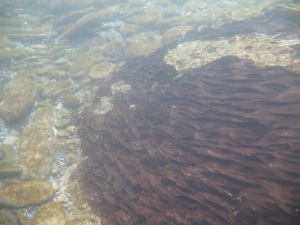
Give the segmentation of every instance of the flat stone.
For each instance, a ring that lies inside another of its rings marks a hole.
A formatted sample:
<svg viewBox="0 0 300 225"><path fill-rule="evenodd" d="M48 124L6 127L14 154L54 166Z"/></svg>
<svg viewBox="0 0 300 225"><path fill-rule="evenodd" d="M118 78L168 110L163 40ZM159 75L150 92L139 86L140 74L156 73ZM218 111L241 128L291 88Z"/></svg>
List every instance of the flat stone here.
<svg viewBox="0 0 300 225"><path fill-rule="evenodd" d="M58 128L63 128L69 125L70 121L69 119L58 119L55 123L55 127Z"/></svg>
<svg viewBox="0 0 300 225"><path fill-rule="evenodd" d="M62 193L56 197L56 200L61 203L64 204L68 203L69 201L69 200L64 193Z"/></svg>
<svg viewBox="0 0 300 225"><path fill-rule="evenodd" d="M65 138L70 136L70 133L68 131L64 130L58 130L56 135L58 136L56 137Z"/></svg>
<svg viewBox="0 0 300 225"><path fill-rule="evenodd" d="M23 178L39 178L43 179L47 177L50 173L56 151L55 145L56 141L54 130L54 123L53 119L54 110L52 106L46 105L46 106L38 108L35 113L34 113L29 125L24 129L20 135L20 138L18 146L19 158L18 165L23 168Z"/></svg>
<svg viewBox="0 0 300 225"><path fill-rule="evenodd" d="M0 178L7 178L20 177L22 173L23 169L20 167L6 163L2 163L4 164L0 164Z"/></svg>
<svg viewBox="0 0 300 225"><path fill-rule="evenodd" d="M154 21L158 19L157 15L153 14L139 14L141 15L136 15L126 20L129 21L129 22L141 25L145 25L147 24L154 23Z"/></svg>
<svg viewBox="0 0 300 225"><path fill-rule="evenodd" d="M71 85L71 81L69 80L58 80L58 81L50 83L46 85L44 90L43 93L44 96L50 98L54 99L59 97L70 89Z"/></svg>
<svg viewBox="0 0 300 225"><path fill-rule="evenodd" d="M18 137L14 136L10 136L6 137L2 143L2 144L9 145L15 145L17 143L18 139Z"/></svg>
<svg viewBox="0 0 300 225"><path fill-rule="evenodd" d="M17 156L16 152L13 147L12 145L0 144L0 165L3 164L11 164L13 165L17 163Z"/></svg>
<svg viewBox="0 0 300 225"><path fill-rule="evenodd" d="M134 34L138 33L139 31L143 30L143 27L135 24L125 24L120 27L120 32L125 35Z"/></svg>
<svg viewBox="0 0 300 225"><path fill-rule="evenodd" d="M38 209L32 221L31 225L67 225L67 221L66 214L64 208L62 204L57 202L51 202L47 204Z"/></svg>
<svg viewBox="0 0 300 225"><path fill-rule="evenodd" d="M134 43L130 45L129 46L127 49L127 55L130 56L134 57L135 56L145 56L149 55L162 46L160 41L148 41L150 42L146 42Z"/></svg>
<svg viewBox="0 0 300 225"><path fill-rule="evenodd" d="M102 79L104 79L110 76L111 72L115 69L116 65L112 63L108 62L102 62L104 63L97 64L91 69L90 74L91 79L97 80Z"/></svg>
<svg viewBox="0 0 300 225"><path fill-rule="evenodd" d="M35 97L34 92L34 85L30 77L20 75L16 75L5 87L4 95L4 99L0 107L0 113L4 120L9 123L15 122L19 120L25 116L30 110L34 102Z"/></svg>
<svg viewBox="0 0 300 225"><path fill-rule="evenodd" d="M47 202L54 197L55 193L54 189L52 188L51 184L46 181L42 180L33 180L15 184L9 185L0 191L0 205L4 207L12 208L16 208L32 206Z"/></svg>
<svg viewBox="0 0 300 225"><path fill-rule="evenodd" d="M91 13L86 14L66 28L62 34L59 39L60 40L67 38L72 38L72 37L77 35L78 34L84 29L88 26L87 25L94 21L104 19L108 19L108 18L116 16L120 11L120 8L118 7L109 7L102 10L94 12L89 12Z"/></svg>
<svg viewBox="0 0 300 225"><path fill-rule="evenodd" d="M69 133L74 134L77 132L77 127L75 126L68 126L66 129Z"/></svg>
<svg viewBox="0 0 300 225"><path fill-rule="evenodd" d="M18 225L20 224L18 219L17 215L7 210L3 209L1 209L0 212L0 224L3 225Z"/></svg>
<svg viewBox="0 0 300 225"><path fill-rule="evenodd" d="M172 28L168 30L163 34L162 38L162 42L166 44L167 44L175 40L179 40L184 37L187 32L193 29L193 27L191 26L178 26L173 28Z"/></svg>
<svg viewBox="0 0 300 225"><path fill-rule="evenodd" d="M65 94L64 94L61 99L62 102L65 107L79 107L81 105L81 101L79 96L69 93Z"/></svg>
<svg viewBox="0 0 300 225"><path fill-rule="evenodd" d="M68 109L64 108L62 108L58 110L57 114L57 118L60 119L65 119L70 118L68 117L72 114L71 113Z"/></svg>

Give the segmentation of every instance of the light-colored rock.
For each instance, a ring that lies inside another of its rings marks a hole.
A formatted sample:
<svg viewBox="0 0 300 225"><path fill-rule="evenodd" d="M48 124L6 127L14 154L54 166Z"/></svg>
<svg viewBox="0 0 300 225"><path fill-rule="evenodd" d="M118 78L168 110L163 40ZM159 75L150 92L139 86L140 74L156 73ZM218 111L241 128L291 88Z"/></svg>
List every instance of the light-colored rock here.
<svg viewBox="0 0 300 225"><path fill-rule="evenodd" d="M53 202L51 202L47 204L38 209L33 219L31 224L34 225L67 225L66 213L65 212L64 208L61 203Z"/></svg>
<svg viewBox="0 0 300 225"><path fill-rule="evenodd" d="M58 119L55 123L55 127L58 128L63 128L69 125L70 121L69 119Z"/></svg>
<svg viewBox="0 0 300 225"><path fill-rule="evenodd" d="M9 185L0 191L0 205L4 207L17 208L37 205L48 201L54 197L55 192L50 183L43 180L30 180L32 181L21 182L21 183Z"/></svg>
<svg viewBox="0 0 300 225"><path fill-rule="evenodd" d="M75 126L68 126L66 129L69 133L74 134L77 132L77 127Z"/></svg>
<svg viewBox="0 0 300 225"><path fill-rule="evenodd" d="M193 27L191 26L178 26L173 28L172 28L168 30L163 34L162 38L162 42L165 44L167 44L175 40L179 40L184 37L187 32L193 29Z"/></svg>
<svg viewBox="0 0 300 225"><path fill-rule="evenodd" d="M7 36L1 35L0 36L0 47L2 47L15 46L15 43L9 40Z"/></svg>
<svg viewBox="0 0 300 225"><path fill-rule="evenodd" d="M137 56L145 56L149 55L155 51L162 46L160 41L152 41L152 42L134 43L128 46L127 51L126 51L128 56L132 57Z"/></svg>
<svg viewBox="0 0 300 225"><path fill-rule="evenodd" d="M59 189L59 184L57 180L52 180L52 186L55 191L58 191Z"/></svg>
<svg viewBox="0 0 300 225"><path fill-rule="evenodd" d="M67 14L60 17L55 21L53 25L55 28L66 25L67 24L72 23L74 20L75 19L80 17L85 14L89 13L96 10L96 8L92 6L91 7L85 8L78 10L74 10ZM67 3L66 1L65 3Z"/></svg>
<svg viewBox="0 0 300 225"><path fill-rule="evenodd" d="M84 49L78 49L71 52L66 56L72 63L72 65L70 71L71 72L70 75L73 79L82 79L89 71L92 67L94 65L100 60L104 57L100 55L95 56L88 52Z"/></svg>
<svg viewBox="0 0 300 225"><path fill-rule="evenodd" d="M126 93L131 90L131 85L130 85L124 81L122 80L117 82L113 84L112 84L111 88L112 94L119 93Z"/></svg>
<svg viewBox="0 0 300 225"><path fill-rule="evenodd" d="M56 202L57 201L61 203L64 204L68 203L69 200L64 193L59 194L56 198Z"/></svg>
<svg viewBox="0 0 300 225"><path fill-rule="evenodd" d="M6 122L12 123L17 121L24 117L30 110L34 102L35 96L34 89L34 85L30 77L26 76L22 76L21 74L16 76L5 86L4 95L4 99L0 107L0 113Z"/></svg>
<svg viewBox="0 0 300 225"><path fill-rule="evenodd" d="M60 80L47 84L44 89L43 94L46 97L54 99L59 97L70 89L71 85L71 81L66 79L67 80Z"/></svg>
<svg viewBox="0 0 300 225"><path fill-rule="evenodd" d="M102 62L104 63L97 64L91 69L90 74L91 79L97 80L102 79L104 79L110 76L111 72L115 69L116 65L112 63L108 62Z"/></svg>
<svg viewBox="0 0 300 225"><path fill-rule="evenodd" d="M6 137L2 143L2 144L9 145L15 145L17 143L18 139L18 137L14 136L10 136Z"/></svg>
<svg viewBox="0 0 300 225"><path fill-rule="evenodd" d="M12 145L2 144L4 143L0 144L0 164L11 164L13 165L17 163L17 156L16 152L13 147Z"/></svg>
<svg viewBox="0 0 300 225"><path fill-rule="evenodd" d="M61 98L62 104L66 107L71 107L71 108L75 107L79 107L81 104L81 100L79 96L78 95L70 94L72 93L68 93L64 94Z"/></svg>
<svg viewBox="0 0 300 225"><path fill-rule="evenodd" d="M53 107L48 105L43 106L45 107L41 107L36 110L30 122L29 126L24 129L20 135L18 147L19 157L19 166L23 168L23 174L24 178L45 178L49 175L56 151L55 145L56 141L53 127L54 127L53 115L54 111Z"/></svg>
<svg viewBox="0 0 300 225"><path fill-rule="evenodd" d="M65 108L61 108L57 113L57 118L60 119L65 119L70 118L68 117L72 114L71 113L68 109Z"/></svg>
<svg viewBox="0 0 300 225"><path fill-rule="evenodd" d="M252 60L255 65L264 67L267 66L281 66L289 68L291 70L298 72L300 71L300 62L299 58L295 58L296 51L290 47L291 43L295 44L300 44L300 40L284 40L275 38L275 37L263 34L253 34L249 35L237 35L229 39L205 40L204 41L200 40L188 42L181 44L175 48L170 50L164 57L164 60L167 64L174 65L177 70L183 70L196 68L226 56L236 56L242 59Z"/></svg>
<svg viewBox="0 0 300 225"><path fill-rule="evenodd" d="M93 21L98 20L100 21L101 19L106 20L112 17L114 17L120 13L120 8L116 6L112 7L109 7L99 11L93 12L88 13L83 16L78 20L74 23L65 29L61 36L60 35L59 40L66 39L64 38L69 38L79 33L80 33L81 29L84 28L85 28L85 26ZM101 25L99 22L99 27L101 27Z"/></svg>
<svg viewBox="0 0 300 225"><path fill-rule="evenodd" d="M135 24L125 24L120 27L120 32L125 35L134 34L136 34L142 30L143 30L143 27Z"/></svg>
<svg viewBox="0 0 300 225"><path fill-rule="evenodd" d="M56 137L62 138L66 138L70 136L70 133L68 131L64 130L58 130L56 135L58 136Z"/></svg>

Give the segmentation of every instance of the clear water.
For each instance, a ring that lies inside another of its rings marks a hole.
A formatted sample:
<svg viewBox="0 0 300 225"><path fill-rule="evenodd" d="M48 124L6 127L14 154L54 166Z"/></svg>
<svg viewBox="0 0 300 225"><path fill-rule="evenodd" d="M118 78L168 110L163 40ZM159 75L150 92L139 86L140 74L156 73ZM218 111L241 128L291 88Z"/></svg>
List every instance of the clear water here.
<svg viewBox="0 0 300 225"><path fill-rule="evenodd" d="M50 138L55 138L55 142L51 142L50 148L55 148L56 152L50 155L53 159L49 172L41 175L39 170L32 170L34 174L26 174L21 177L0 179L1 186L5 187L8 183L16 183L26 179L34 179L41 178L53 183L55 179L58 184L57 193L65 193L68 197L64 204L70 220L75 219L71 215L80 210L91 213L88 207L82 209L74 199L74 190L69 190L65 184L71 167L81 160L80 148L76 144L76 153L72 154L64 149L68 143L78 144L78 136L72 130L73 122L68 122L64 125L56 125L64 120L70 121L73 116L59 116L64 109L74 114L80 112L84 106L89 105L97 86L96 82L102 79L100 74L91 75L96 64L107 62L116 70L122 66L128 58L147 55L174 40L183 38L183 33L195 28L202 29L209 26L217 27L230 22L239 21L256 16L261 15L266 11L274 8L293 13L300 13L300 5L298 1L252 0L201 1L165 0L136 0L122 1L94 0L86 1L40 0L36 1L26 0L3 0L0 4L0 98L3 117L3 111L8 110L9 114L13 114L10 110L15 108L4 104L28 104L28 107L15 107L22 112L17 112L16 121L11 119L5 124L5 117L0 119L0 143L11 137L15 137L19 140L8 144L13 147L17 158L20 157L20 147L24 141L23 131L29 127L33 127L32 120L37 110L47 104L52 108L51 121L46 123L51 132ZM268 36L257 36L258 49L267 41L280 43L276 45L270 45L269 48L280 48L280 51L273 50L280 55L282 50L284 58L272 59L267 58L257 62L257 66L282 66L299 73L299 55L288 47L300 44L297 34L282 40L273 35L263 34ZM20 83L8 88L7 87L16 76L25 76L33 82L32 87L34 91L22 91L30 88ZM239 48L239 44L231 45L225 40L214 44L221 45L224 55L229 54L234 54L234 48ZM21 209L27 218L32 219L37 208ZM257 55L251 55L246 52L240 52L238 56L242 57L247 54L248 59L259 58L259 49ZM27 96L33 94L34 98L31 102L19 95ZM247 37L236 36L245 42L253 44ZM30 163L15 163L20 167L24 166L30 168ZM210 62L208 57L214 60L219 58L208 54L206 63ZM187 57L181 58L187 64L191 60ZM86 221L98 222L88 216ZM169 31L175 27L179 33ZM104 76L109 76L104 72Z"/></svg>

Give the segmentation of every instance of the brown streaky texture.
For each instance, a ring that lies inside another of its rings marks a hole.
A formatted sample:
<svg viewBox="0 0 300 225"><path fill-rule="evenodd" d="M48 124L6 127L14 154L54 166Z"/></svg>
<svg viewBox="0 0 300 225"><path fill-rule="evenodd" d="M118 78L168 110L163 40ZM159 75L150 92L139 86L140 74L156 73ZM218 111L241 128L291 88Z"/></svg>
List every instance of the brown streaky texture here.
<svg viewBox="0 0 300 225"><path fill-rule="evenodd" d="M153 61L145 60L128 63L117 75L132 84L132 91L126 94L116 94L112 96L113 110L104 115L95 114L98 99L103 93L99 90L99 95L92 106L86 108L79 117L80 131L83 151L88 157L82 166L85 193L91 198L92 209L103 217L103 225L134 225L143 224L148 225L161 224L184 225L298 225L300 220L300 75L279 67L262 68L254 66L251 62L231 57L226 57L191 71L178 78L176 72L169 66L152 56ZM167 76L169 81L160 79L163 75ZM157 82L156 88L151 88L153 82Z"/></svg>

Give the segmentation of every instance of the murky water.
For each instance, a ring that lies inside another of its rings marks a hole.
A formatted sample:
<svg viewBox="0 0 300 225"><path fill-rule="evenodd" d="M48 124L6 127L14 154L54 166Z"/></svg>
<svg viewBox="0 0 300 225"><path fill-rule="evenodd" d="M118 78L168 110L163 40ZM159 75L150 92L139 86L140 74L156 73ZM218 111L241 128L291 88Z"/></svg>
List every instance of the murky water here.
<svg viewBox="0 0 300 225"><path fill-rule="evenodd" d="M299 30L300 5L298 1L252 0L204 1L162 0L85 0L46 0L30 1L2 0L0 4L0 130L0 224L102 224L121 224L201 224L222 225L226 221L233 224L296 224L300 221L299 188L299 143L295 137L299 132L297 111L299 102L297 87L300 83ZM174 146L180 146L187 151L191 151L192 145L208 149L186 154ZM137 151L135 156L114 152L114 148L126 152ZM180 79L185 76L193 77L196 73L204 78L192 80ZM175 153L169 152L164 144L168 138ZM284 191L283 187L294 195L294 200ZM238 166L245 178L237 176ZM237 187L232 189L233 180L238 180ZM276 190L268 197L265 190ZM262 185L254 183L250 179L262 181ZM225 78L219 75L219 71L224 71ZM259 167L263 175L256 174ZM271 174L275 179L268 178L266 174ZM274 77L268 81L266 74ZM284 163L291 165L284 169ZM211 177L219 180L214 183ZM197 118L201 110L202 117ZM101 130L100 125L107 129ZM195 167L201 161L201 166Z"/></svg>

